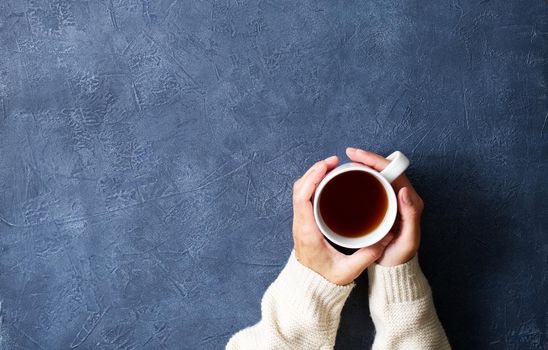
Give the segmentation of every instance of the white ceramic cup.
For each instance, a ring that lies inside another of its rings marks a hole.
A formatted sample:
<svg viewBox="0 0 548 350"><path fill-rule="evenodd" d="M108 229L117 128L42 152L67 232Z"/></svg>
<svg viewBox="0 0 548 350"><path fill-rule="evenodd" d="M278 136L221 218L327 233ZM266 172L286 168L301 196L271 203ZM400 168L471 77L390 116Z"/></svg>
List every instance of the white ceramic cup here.
<svg viewBox="0 0 548 350"><path fill-rule="evenodd" d="M328 173L319 184L315 192L313 205L315 221L324 236L334 243L343 247L355 249L372 245L379 241L388 234L393 225L397 215L397 197L391 185L391 183L406 170L409 165L409 159L402 153L397 151L386 157L390 162L381 173L365 165L357 163L347 163L339 166ZM372 231L364 236L354 237L348 237L340 235L330 229L325 223L321 216L319 205L319 200L323 189L330 180L339 175L345 172L358 170L370 173L381 183L386 193L388 200L387 210L381 223Z"/></svg>

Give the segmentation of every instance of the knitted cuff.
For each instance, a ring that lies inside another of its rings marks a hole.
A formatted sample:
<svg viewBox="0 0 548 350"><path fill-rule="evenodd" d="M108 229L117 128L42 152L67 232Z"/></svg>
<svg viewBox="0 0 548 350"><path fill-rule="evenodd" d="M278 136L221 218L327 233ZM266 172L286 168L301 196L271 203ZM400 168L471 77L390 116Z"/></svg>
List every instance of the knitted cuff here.
<svg viewBox="0 0 548 350"><path fill-rule="evenodd" d="M293 313L306 314L314 311L319 322L323 324L332 322L333 318L338 318L343 307L355 284L351 283L347 285L342 286L332 283L316 272L303 265L297 260L293 250L286 265L274 283L277 293L284 295L284 301Z"/></svg>
<svg viewBox="0 0 548 350"><path fill-rule="evenodd" d="M428 282L420 268L417 255L410 260L410 261L404 264L391 267L385 267L374 263L368 268L369 288L369 297L372 302L381 302L387 304L408 302L420 299L430 294L430 288Z"/></svg>

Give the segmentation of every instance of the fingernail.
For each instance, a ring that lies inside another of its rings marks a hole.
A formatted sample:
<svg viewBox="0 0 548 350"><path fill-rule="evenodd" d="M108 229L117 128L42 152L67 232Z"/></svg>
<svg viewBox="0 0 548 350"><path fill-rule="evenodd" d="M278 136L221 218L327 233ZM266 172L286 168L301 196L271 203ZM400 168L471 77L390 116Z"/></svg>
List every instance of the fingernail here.
<svg viewBox="0 0 548 350"><path fill-rule="evenodd" d="M403 194L402 198L404 203L408 205L412 205L412 200L410 195L410 191L407 189L406 189Z"/></svg>
<svg viewBox="0 0 548 350"><path fill-rule="evenodd" d="M353 153L357 150L355 149L357 148L349 147L347 149L348 152Z"/></svg>
<svg viewBox="0 0 548 350"><path fill-rule="evenodd" d="M327 158L326 157L325 161L329 161L333 160L337 158L336 156L331 156Z"/></svg>

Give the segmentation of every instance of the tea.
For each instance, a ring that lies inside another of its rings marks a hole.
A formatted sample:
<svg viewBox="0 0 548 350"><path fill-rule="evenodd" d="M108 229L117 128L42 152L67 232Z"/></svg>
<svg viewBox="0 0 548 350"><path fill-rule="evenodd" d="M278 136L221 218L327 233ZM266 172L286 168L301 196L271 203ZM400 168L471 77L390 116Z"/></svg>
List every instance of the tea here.
<svg viewBox="0 0 548 350"><path fill-rule="evenodd" d="M365 235L373 231L382 222L387 210L388 200L386 192L383 186L375 176L365 171L351 170L340 174L336 176L327 183L320 194L319 203L319 208L321 216L326 225L334 232L342 236L351 237L357 237Z"/></svg>

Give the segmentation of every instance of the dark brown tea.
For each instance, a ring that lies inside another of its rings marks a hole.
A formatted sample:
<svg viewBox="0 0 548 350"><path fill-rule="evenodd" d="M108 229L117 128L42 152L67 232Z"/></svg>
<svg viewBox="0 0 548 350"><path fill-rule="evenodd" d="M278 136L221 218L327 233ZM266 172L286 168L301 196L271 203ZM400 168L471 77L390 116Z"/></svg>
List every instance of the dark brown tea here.
<svg viewBox="0 0 548 350"><path fill-rule="evenodd" d="M320 194L319 203L319 207L321 216L326 225L334 232L340 235L348 237L357 237L365 235L373 231L382 221L387 210L388 200L386 192L379 180L369 173L357 170L342 173L336 176L327 183Z"/></svg>

